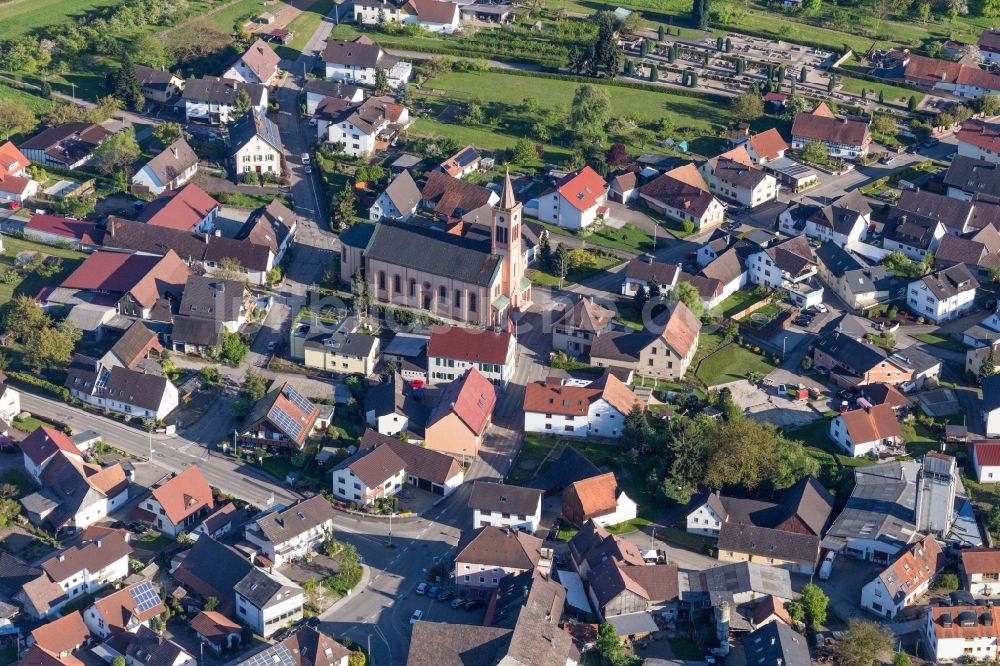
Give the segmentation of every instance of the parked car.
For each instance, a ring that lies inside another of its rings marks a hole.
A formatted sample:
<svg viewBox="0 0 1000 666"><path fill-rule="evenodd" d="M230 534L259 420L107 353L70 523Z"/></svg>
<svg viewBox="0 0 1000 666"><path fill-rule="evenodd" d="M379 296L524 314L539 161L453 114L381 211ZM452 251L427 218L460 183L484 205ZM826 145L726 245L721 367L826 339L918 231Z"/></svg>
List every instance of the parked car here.
<svg viewBox="0 0 1000 666"><path fill-rule="evenodd" d="M409 624L412 625L421 620L423 616L423 611L417 608L410 617Z"/></svg>
<svg viewBox="0 0 1000 666"><path fill-rule="evenodd" d="M313 127L317 126L317 119L315 118L310 118L308 122L309 127Z"/></svg>
<svg viewBox="0 0 1000 666"><path fill-rule="evenodd" d="M824 305L826 304L820 303L814 306L817 311L821 313L825 313L828 312L828 307Z"/></svg>
<svg viewBox="0 0 1000 666"><path fill-rule="evenodd" d="M426 591L426 596L433 599L437 597L441 593L441 589L438 585L433 585Z"/></svg>
<svg viewBox="0 0 1000 666"><path fill-rule="evenodd" d="M416 595L423 595L427 593L428 587L428 583L422 582L417 585L416 591Z"/></svg>
<svg viewBox="0 0 1000 666"><path fill-rule="evenodd" d="M931 148L935 147L940 144L940 140L932 137L927 139L923 144L923 148Z"/></svg>
<svg viewBox="0 0 1000 666"><path fill-rule="evenodd" d="M313 171L311 166L310 165L306 165L304 168L305 175L306 174L311 174L312 172Z"/></svg>
<svg viewBox="0 0 1000 666"><path fill-rule="evenodd" d="M895 156L890 153L886 153L878 160L882 164L888 165L894 162Z"/></svg>
<svg viewBox="0 0 1000 666"><path fill-rule="evenodd" d="M435 600L440 601L446 601L455 597L455 593L450 590L445 590L438 594Z"/></svg>
<svg viewBox="0 0 1000 666"><path fill-rule="evenodd" d="M452 609L457 609L465 604L466 600L462 597L456 597L451 601L450 605Z"/></svg>
<svg viewBox="0 0 1000 666"><path fill-rule="evenodd" d="M474 610L481 607L485 605L484 601L476 599L466 601L465 606L465 610Z"/></svg>
<svg viewBox="0 0 1000 666"><path fill-rule="evenodd" d="M311 164L311 158L308 152L305 152L301 154L301 160L302 164L307 165Z"/></svg>

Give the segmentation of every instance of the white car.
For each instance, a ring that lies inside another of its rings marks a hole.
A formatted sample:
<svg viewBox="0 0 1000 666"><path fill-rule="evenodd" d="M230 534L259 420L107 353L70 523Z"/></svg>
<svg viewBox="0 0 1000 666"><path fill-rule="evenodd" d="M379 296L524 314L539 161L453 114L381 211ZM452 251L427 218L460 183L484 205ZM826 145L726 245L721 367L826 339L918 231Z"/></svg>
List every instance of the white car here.
<svg viewBox="0 0 1000 666"><path fill-rule="evenodd" d="M315 118L310 118L307 124L311 127L316 127L317 125L317 119Z"/></svg>
<svg viewBox="0 0 1000 666"><path fill-rule="evenodd" d="M816 305L815 304L815 308L819 313L824 313L828 312L828 308L824 304L820 303Z"/></svg>
<svg viewBox="0 0 1000 666"><path fill-rule="evenodd" d="M309 153L305 152L307 153L302 153L300 157L301 157L302 164L307 165L311 164L311 159Z"/></svg>
<svg viewBox="0 0 1000 666"><path fill-rule="evenodd" d="M417 608L410 617L409 621L410 625L412 625L421 620L423 615L423 611Z"/></svg>

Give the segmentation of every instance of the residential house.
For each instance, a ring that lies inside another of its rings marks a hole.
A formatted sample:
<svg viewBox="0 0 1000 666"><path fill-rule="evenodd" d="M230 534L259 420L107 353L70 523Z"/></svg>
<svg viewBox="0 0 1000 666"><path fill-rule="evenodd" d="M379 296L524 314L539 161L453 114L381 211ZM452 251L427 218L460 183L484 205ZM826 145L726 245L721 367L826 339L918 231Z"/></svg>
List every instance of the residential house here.
<svg viewBox="0 0 1000 666"><path fill-rule="evenodd" d="M884 350L863 340L858 340L841 333L834 332L820 338L814 346L813 357L814 366L829 370L834 381L843 386L861 386L872 383L883 383L895 385L904 384L912 380L913 372L900 360L889 356Z"/></svg>
<svg viewBox="0 0 1000 666"><path fill-rule="evenodd" d="M148 512L141 516L158 531L173 537L183 532L189 532L206 515L211 512L215 504L212 491L207 481L201 472L194 464L179 473L172 473L169 478L152 489L151 493L140 505L142 510Z"/></svg>
<svg viewBox="0 0 1000 666"><path fill-rule="evenodd" d="M139 83L141 92L146 101L155 105L166 105L174 102L184 89L185 81L180 77L168 71L162 71L142 65L133 65Z"/></svg>
<svg viewBox="0 0 1000 666"><path fill-rule="evenodd" d="M160 226L187 232L214 232L220 204L195 183L189 183L178 190L164 190L158 198L144 207L138 218L139 221L152 226Z"/></svg>
<svg viewBox="0 0 1000 666"><path fill-rule="evenodd" d="M20 394L18 391L1 379L0 380L0 420L8 424L21 413Z"/></svg>
<svg viewBox="0 0 1000 666"><path fill-rule="evenodd" d="M798 633L790 627L780 622L772 622L756 629L743 638L742 645L746 664L808 664L813 663L805 637Z"/></svg>
<svg viewBox="0 0 1000 666"><path fill-rule="evenodd" d="M280 264L288 248L294 241L297 229L297 215L279 199L275 198L268 204L254 210L236 235L236 240L253 244L256 248L262 246L269 250L274 265ZM251 282L258 283L251 279L247 280Z"/></svg>
<svg viewBox="0 0 1000 666"><path fill-rule="evenodd" d="M551 567L551 549L545 548L543 540L519 530L486 526L463 532L454 557L454 579L456 586L469 597L488 597L504 577L538 569L545 574Z"/></svg>
<svg viewBox="0 0 1000 666"><path fill-rule="evenodd" d="M887 619L893 619L905 608L911 605L929 589L931 583L944 565L944 556L940 546L933 536L927 535L904 550L874 579L863 586L861 592L861 607Z"/></svg>
<svg viewBox="0 0 1000 666"><path fill-rule="evenodd" d="M29 161L42 166L53 166L68 169L76 169L90 162L94 152L112 133L100 125L86 122L70 122L48 127L21 144L20 151Z"/></svg>
<svg viewBox="0 0 1000 666"><path fill-rule="evenodd" d="M957 264L948 268L934 272L910 283L908 290L907 304L913 313L938 323L957 318L972 309L979 283L969 270L965 264Z"/></svg>
<svg viewBox="0 0 1000 666"><path fill-rule="evenodd" d="M241 82L247 84L260 84L264 86L269 86L274 83L279 73L280 58L266 42L258 37L236 61L222 76L222 78Z"/></svg>
<svg viewBox="0 0 1000 666"><path fill-rule="evenodd" d="M310 498L301 500L286 508L282 508L267 513L245 527L245 539L259 549L259 556L266 558L270 566L278 567L290 561L306 557L318 549L321 543L332 535L335 511L329 501L320 493Z"/></svg>
<svg viewBox="0 0 1000 666"><path fill-rule="evenodd" d="M857 256L829 241L822 244L816 251L819 278L825 286L829 288L850 308L857 312L862 312L877 305L900 300L905 297L909 282L906 278L897 277L883 266L867 266Z"/></svg>
<svg viewBox="0 0 1000 666"><path fill-rule="evenodd" d="M351 157L369 158L376 150L387 148L395 139L397 132L410 124L409 112L406 107L396 103L392 97L370 97L360 103L349 103L321 106L317 110L317 128L319 138L325 142L343 144L345 153Z"/></svg>
<svg viewBox="0 0 1000 666"><path fill-rule="evenodd" d="M473 368L502 390L513 377L516 359L516 339L510 331L495 331L458 327L433 327L427 347L428 365L428 383L432 385L452 381L463 376L469 368Z"/></svg>
<svg viewBox="0 0 1000 666"><path fill-rule="evenodd" d="M499 200L499 196L490 189L462 180L454 178L442 172L434 171L428 174L421 193L423 207L432 211L434 215L447 222L454 218L463 218L486 206L494 206Z"/></svg>
<svg viewBox="0 0 1000 666"><path fill-rule="evenodd" d="M84 455L65 433L50 426L42 425L30 433L20 444L24 467L30 477L37 483L41 483L41 475L47 464L61 452L67 454L76 460L82 461Z"/></svg>
<svg viewBox="0 0 1000 666"><path fill-rule="evenodd" d="M641 376L673 380L682 379L697 350L701 323L683 302L678 302L669 311L657 316L651 327L640 331L600 333L593 342L590 353L591 364L605 368L619 367L630 369Z"/></svg>
<svg viewBox="0 0 1000 666"><path fill-rule="evenodd" d="M681 272L680 265L659 262L651 255L641 255L631 259L625 268L625 278L622 284L621 293L626 296L634 296L639 287L647 290L650 283L655 282L659 287L662 295L668 294L676 285Z"/></svg>
<svg viewBox="0 0 1000 666"><path fill-rule="evenodd" d="M598 335L612 329L615 312L595 302L592 297L583 297L556 319L552 326L552 346L554 350L566 352L573 355L588 354L594 338Z"/></svg>
<svg viewBox="0 0 1000 666"><path fill-rule="evenodd" d="M232 502L228 502L211 513L199 524L195 527L194 532L218 539L238 528L247 518L246 511L238 508Z"/></svg>
<svg viewBox="0 0 1000 666"><path fill-rule="evenodd" d="M282 663L288 666L347 666L352 653L348 648L316 628L308 626L301 626L279 642L267 645L236 662L236 666L253 666L264 663Z"/></svg>
<svg viewBox="0 0 1000 666"><path fill-rule="evenodd" d="M198 171L198 157L183 137L176 140L143 166L132 178L132 192L139 194L151 194L159 196L166 190L176 190L182 188Z"/></svg>
<svg viewBox="0 0 1000 666"><path fill-rule="evenodd" d="M36 628L31 633L35 646L45 652L49 659L42 659L37 663L52 666L60 663L66 666L77 666L83 662L78 660L72 653L91 643L91 633L84 621L82 614L77 610Z"/></svg>
<svg viewBox="0 0 1000 666"><path fill-rule="evenodd" d="M84 621L91 633L103 639L110 637L115 632L135 633L140 627L148 627L151 620L166 612L166 607L159 595L157 588L152 582L143 580L132 584L97 599L83 613Z"/></svg>
<svg viewBox="0 0 1000 666"><path fill-rule="evenodd" d="M199 640L206 645L217 655L221 654L223 650L228 651L239 645L242 640L242 627L217 611L203 611L199 612L190 622L190 626L195 632ZM345 652L347 649L340 646Z"/></svg>
<svg viewBox="0 0 1000 666"><path fill-rule="evenodd" d="M325 427L320 408L304 397L286 381L281 383L274 382L265 396L257 402L235 435L234 444L251 449L260 447L274 452L292 452L302 450L306 440L315 428Z"/></svg>
<svg viewBox="0 0 1000 666"><path fill-rule="evenodd" d="M386 188L378 197L369 210L369 219L375 223L383 219L407 221L416 213L421 199L421 192L409 171L404 170L392 180Z"/></svg>
<svg viewBox="0 0 1000 666"><path fill-rule="evenodd" d="M294 215L290 228L279 219L271 223L266 216L261 216L255 210L242 229L253 233L240 239L186 231L141 223L110 216L106 227L84 235L84 243L105 250L125 251L140 255L163 256L170 252L176 253L189 267L208 274L218 274L226 266L239 265L248 283L260 286L266 285L268 273L279 261L273 247L280 241L284 247L278 247L277 252L282 252L290 244L294 230Z"/></svg>
<svg viewBox="0 0 1000 666"><path fill-rule="evenodd" d="M941 222L947 234L960 235L990 224L995 220L988 217L995 208L984 203L977 208L976 202L962 201L943 195L924 190L907 190L902 193L896 206L896 210Z"/></svg>
<svg viewBox="0 0 1000 666"><path fill-rule="evenodd" d="M725 209L721 202L712 195L697 168L691 163L663 173L639 188L639 198L656 212L683 224L690 223L697 231L721 224L724 219Z"/></svg>
<svg viewBox="0 0 1000 666"><path fill-rule="evenodd" d="M926 609L926 619L923 631L923 639L926 645L925 652L934 663L960 662L971 656L977 659L993 660L997 658L1000 639L1000 607L964 606L931 606Z"/></svg>
<svg viewBox="0 0 1000 666"><path fill-rule="evenodd" d="M872 139L868 121L845 117L839 118L832 113L825 103L820 102L814 110L797 114L793 122L791 148L797 150L803 150L808 143L819 142L825 145L830 158L853 160L866 156Z"/></svg>
<svg viewBox="0 0 1000 666"><path fill-rule="evenodd" d="M741 606L771 596L786 602L797 599L796 593L792 591L790 574L787 570L749 562L724 564L697 572L692 572L682 575L682 583L687 588L682 591L682 601L692 609L718 607L725 602L732 607Z"/></svg>
<svg viewBox="0 0 1000 666"><path fill-rule="evenodd" d="M724 199L734 201L745 208L754 208L777 197L778 184L777 179L755 163L745 145L741 145L727 152L705 161L699 169L712 193Z"/></svg>
<svg viewBox="0 0 1000 666"><path fill-rule="evenodd" d="M833 507L833 499L816 479L810 476L802 479L781 494L780 501L776 503L759 500L724 496L717 492L711 492L700 496L691 502L686 519L686 532L712 538L718 538L724 524L749 525L800 534L822 537L830 519Z"/></svg>
<svg viewBox="0 0 1000 666"><path fill-rule="evenodd" d="M323 52L322 59L325 64L326 79L374 86L376 82L376 73L380 70L385 72L389 86L394 89L409 81L413 66L408 62L387 53L376 43L366 36L362 35L352 40L328 41Z"/></svg>
<svg viewBox="0 0 1000 666"><path fill-rule="evenodd" d="M592 520L598 525L603 527L617 525L635 519L637 512L637 505L624 491L619 485L613 471L578 481L568 486L563 494L562 512L566 519L577 525L583 525L587 520Z"/></svg>
<svg viewBox="0 0 1000 666"><path fill-rule="evenodd" d="M33 180L28 169L31 165L30 160L9 140L0 145L0 201L8 201L20 204L36 195L39 183Z"/></svg>
<svg viewBox="0 0 1000 666"><path fill-rule="evenodd" d="M914 261L922 261L928 253L934 253L937 249L943 236L948 232L946 228L939 220L895 209L889 212L887 221L883 228L882 245L883 249L892 252L898 251L903 253L906 257Z"/></svg>
<svg viewBox="0 0 1000 666"><path fill-rule="evenodd" d="M985 63L989 65L996 62L1000 62L1000 31L994 28L981 31L978 41L978 45L981 57Z"/></svg>
<svg viewBox="0 0 1000 666"><path fill-rule="evenodd" d="M188 317L218 321L228 333L236 333L246 324L256 307L256 298L243 281L226 279L209 276L200 276L192 275L186 283L177 314L178 318Z"/></svg>
<svg viewBox="0 0 1000 666"><path fill-rule="evenodd" d="M766 165L784 157L789 147L780 133L775 127L765 131L754 134L748 136L746 141L742 144L755 164Z"/></svg>
<svg viewBox="0 0 1000 666"><path fill-rule="evenodd" d="M358 86L345 83L341 81L330 81L323 79L308 79L303 89L306 94L306 113L313 116L317 111L318 106L327 99L357 103L364 100L364 89Z"/></svg>
<svg viewBox="0 0 1000 666"><path fill-rule="evenodd" d="M646 406L625 384L608 370L598 379L586 383L552 377L544 381L531 383L526 387L523 403L525 432L539 433L569 437L595 437L618 438L623 434L626 418L636 406L642 409Z"/></svg>
<svg viewBox="0 0 1000 666"><path fill-rule="evenodd" d="M417 443L424 441L426 420L429 414L429 407L421 392L407 381L400 372L395 372L392 376L377 384L370 386L365 395L364 404L366 423L377 433L389 436L405 435L406 441Z"/></svg>
<svg viewBox="0 0 1000 666"><path fill-rule="evenodd" d="M958 143L957 155L971 158L1000 165L1000 123L992 123L981 120L966 120L955 133Z"/></svg>
<svg viewBox="0 0 1000 666"><path fill-rule="evenodd" d="M129 574L129 555L133 552L126 537L118 533L110 533L62 550L43 562L37 567L28 568L24 563L12 562L13 572L21 576L23 581L14 598L22 604L25 612L34 619L42 619L53 616L67 603L125 579Z"/></svg>
<svg viewBox="0 0 1000 666"><path fill-rule="evenodd" d="M892 450L904 441L897 418L892 408L888 405L879 405L848 411L833 418L830 423L829 435L832 440L851 457L860 457L877 454L884 450Z"/></svg>
<svg viewBox="0 0 1000 666"><path fill-rule="evenodd" d="M814 535L792 532L749 524L727 522L721 527L717 543L717 557L720 561L733 562L753 562L786 569L793 573L811 575L815 572L820 550L820 538Z"/></svg>
<svg viewBox="0 0 1000 666"><path fill-rule="evenodd" d="M342 374L359 374L367 377L375 372L381 340L376 336L361 332L356 319L348 318L333 329L318 322L299 324L293 332L292 357L298 359L307 367Z"/></svg>
<svg viewBox="0 0 1000 666"><path fill-rule="evenodd" d="M461 149L455 154L443 161L439 167L441 171L454 178L460 179L469 174L478 170L482 163L482 156L473 146L469 145Z"/></svg>
<svg viewBox="0 0 1000 666"><path fill-rule="evenodd" d="M427 366L426 349L429 339L429 335L413 333L397 332L382 351L382 360L384 364L393 361L397 364L397 370L404 380L409 381L419 380L427 384Z"/></svg>
<svg viewBox="0 0 1000 666"><path fill-rule="evenodd" d="M980 371L984 362L993 354L994 358L1000 357L1000 338L987 343L983 343L975 348L967 350L965 356L965 370L968 375L978 377Z"/></svg>
<svg viewBox="0 0 1000 666"><path fill-rule="evenodd" d="M982 393L982 401L981 408L986 437L995 437L1000 436L1000 376L993 375L985 378L981 383Z"/></svg>
<svg viewBox="0 0 1000 666"><path fill-rule="evenodd" d="M126 660L126 666L142 666L150 663L161 664L165 666L196 666L198 659L174 641L165 638L145 626L140 626L134 634L118 635L122 638L127 636L128 640L123 655L117 654L116 646L120 645L119 641L112 639L102 644L108 655L123 656Z"/></svg>
<svg viewBox="0 0 1000 666"><path fill-rule="evenodd" d="M365 450L388 446L405 464L405 480L407 484L436 495L447 496L464 482L464 467L451 456L422 446L403 441L397 438L380 434L372 430L366 430L358 449Z"/></svg>
<svg viewBox="0 0 1000 666"><path fill-rule="evenodd" d="M964 264L975 278L989 283L991 272L1000 269L1000 231L991 225L962 236L948 234L942 238L934 257L935 269L949 268L957 264Z"/></svg>
<svg viewBox="0 0 1000 666"><path fill-rule="evenodd" d="M579 530L569 541L569 559L576 572L584 579L588 578L590 570L609 558L624 565L641 566L646 564L641 551L635 544L617 535L613 535L592 520L588 520L580 526Z"/></svg>
<svg viewBox="0 0 1000 666"><path fill-rule="evenodd" d="M488 527L511 528L532 534L538 530L541 525L542 490L486 481L475 481L467 504L472 511L472 520L473 528Z"/></svg>
<svg viewBox="0 0 1000 666"><path fill-rule="evenodd" d="M425 431L425 446L430 449L461 457L478 455L486 430L490 426L498 392L485 376L474 368L469 368L465 373L442 389L438 404L430 413Z"/></svg>
<svg viewBox="0 0 1000 666"><path fill-rule="evenodd" d="M579 170L569 173L557 181L553 187L538 196L538 217L541 221L572 230L580 231L589 227L606 214L607 182L588 165Z"/></svg>
<svg viewBox="0 0 1000 666"><path fill-rule="evenodd" d="M952 160L944 176L943 182L947 187L947 196L961 201L984 201L996 203L1000 200L1000 161L989 161L961 155L956 155Z"/></svg>
<svg viewBox="0 0 1000 666"><path fill-rule="evenodd" d="M659 564L644 566L628 566L613 558L608 558L589 571L587 582L588 597L599 619L615 625L619 635L631 635L635 630L623 630L628 619L632 619L637 615L645 615L652 619L652 613L676 617L675 608L680 597L679 578L676 564ZM671 613L664 613L665 608L670 608Z"/></svg>
<svg viewBox="0 0 1000 666"><path fill-rule="evenodd" d="M73 355L64 385L73 397L100 408L124 414L130 417L149 419L156 421L162 420L179 405L179 396L176 386L166 377L117 365L109 366L102 362L79 354Z"/></svg>
<svg viewBox="0 0 1000 666"><path fill-rule="evenodd" d="M230 132L230 154L235 174L237 178L246 173L255 173L260 176L277 179L284 174L283 146L277 125L267 117L264 112L253 109L231 124Z"/></svg>
<svg viewBox="0 0 1000 666"><path fill-rule="evenodd" d="M981 483L995 483L1000 482L1000 441L981 440L972 442L972 462L976 475L977 481Z"/></svg>
<svg viewBox="0 0 1000 666"><path fill-rule="evenodd" d="M804 234L808 237L824 242L831 241L843 249L865 239L871 220L871 208L859 190L853 190L837 199L834 203L823 205L798 202L792 203L778 216L778 231L791 236Z"/></svg>
<svg viewBox="0 0 1000 666"><path fill-rule="evenodd" d="M911 54L907 54L904 77L906 83L953 95L961 98L974 100L987 95L994 95L1000 93L1000 75L983 70L976 66L968 66L961 63Z"/></svg>
<svg viewBox="0 0 1000 666"><path fill-rule="evenodd" d="M275 571L267 572L253 566L246 556L208 536L201 536L194 546L174 560L173 575L188 593L204 599L214 597L219 603L216 610L223 614L251 627L255 633L267 637L302 617L304 598L302 589L283 575Z"/></svg>
<svg viewBox="0 0 1000 666"><path fill-rule="evenodd" d="M403 23L415 23L430 32L450 34L460 29L460 9L457 4L443 0L407 0L406 7L406 16Z"/></svg>
<svg viewBox="0 0 1000 666"><path fill-rule="evenodd" d="M749 255L747 260L749 280L754 284L761 285L771 289L786 289L791 300L800 307L808 307L822 302L823 290L813 279L818 273L817 259L814 251L805 236L797 236Z"/></svg>
<svg viewBox="0 0 1000 666"><path fill-rule="evenodd" d="M237 102L243 91L250 98L250 108L266 114L268 106L268 91L266 86L211 76L203 76L202 78L188 80L182 94L182 99L186 121L199 120L208 122L213 125L229 123L236 115Z"/></svg>
<svg viewBox="0 0 1000 666"><path fill-rule="evenodd" d="M22 233L26 239L41 243L55 246L70 247L77 250L81 249L83 238L94 231L96 227L96 223L68 217L35 213L24 225Z"/></svg>
<svg viewBox="0 0 1000 666"><path fill-rule="evenodd" d="M700 270L697 277L705 281L718 285L713 295L705 304L707 310L717 305L734 293L747 285L749 275L747 267L747 257L752 250L747 243L741 240L723 252Z"/></svg>
<svg viewBox="0 0 1000 666"><path fill-rule="evenodd" d="M972 548L962 550L960 554L960 569L963 589L977 596L992 596L993 592L1000 586L1000 550L993 548Z"/></svg>

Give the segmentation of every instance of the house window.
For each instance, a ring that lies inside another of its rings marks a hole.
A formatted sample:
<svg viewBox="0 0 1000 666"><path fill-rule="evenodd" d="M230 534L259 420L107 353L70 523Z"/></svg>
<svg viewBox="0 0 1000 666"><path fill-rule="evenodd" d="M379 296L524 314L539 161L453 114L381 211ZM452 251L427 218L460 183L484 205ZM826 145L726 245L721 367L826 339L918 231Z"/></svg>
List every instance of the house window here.
<svg viewBox="0 0 1000 666"><path fill-rule="evenodd" d="M454 295L454 308L461 308L462 298L462 292L459 290L455 290Z"/></svg>
<svg viewBox="0 0 1000 666"><path fill-rule="evenodd" d="M469 301L468 308L470 312L476 312L477 308L477 295L473 293L469 293Z"/></svg>
<svg viewBox="0 0 1000 666"><path fill-rule="evenodd" d="M396 294L401 291L401 277L398 275L393 275L393 290Z"/></svg>
<svg viewBox="0 0 1000 666"><path fill-rule="evenodd" d="M378 289L382 290L386 290L386 274L382 271L378 271Z"/></svg>
<svg viewBox="0 0 1000 666"><path fill-rule="evenodd" d="M439 301L440 305L446 305L447 299L447 288L444 286L440 286L438 291Z"/></svg>
<svg viewBox="0 0 1000 666"><path fill-rule="evenodd" d="M409 281L409 297L415 297L416 293L416 280L411 278Z"/></svg>

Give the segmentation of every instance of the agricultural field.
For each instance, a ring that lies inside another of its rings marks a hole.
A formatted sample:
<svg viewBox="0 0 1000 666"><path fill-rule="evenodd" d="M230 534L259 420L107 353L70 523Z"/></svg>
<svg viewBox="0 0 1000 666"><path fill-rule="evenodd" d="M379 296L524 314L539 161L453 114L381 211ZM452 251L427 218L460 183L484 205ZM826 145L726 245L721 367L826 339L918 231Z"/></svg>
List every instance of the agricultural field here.
<svg viewBox="0 0 1000 666"><path fill-rule="evenodd" d="M10 39L40 28L62 23L69 19L80 16L91 10L116 5L122 0L12 0L0 5L0 25L4 25L3 34L4 39Z"/></svg>

